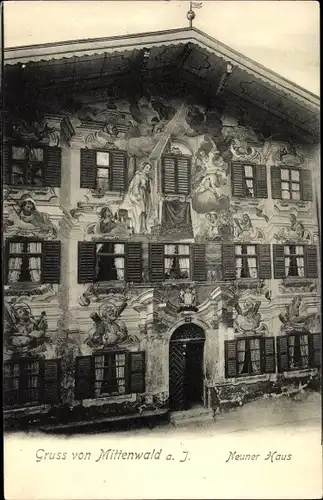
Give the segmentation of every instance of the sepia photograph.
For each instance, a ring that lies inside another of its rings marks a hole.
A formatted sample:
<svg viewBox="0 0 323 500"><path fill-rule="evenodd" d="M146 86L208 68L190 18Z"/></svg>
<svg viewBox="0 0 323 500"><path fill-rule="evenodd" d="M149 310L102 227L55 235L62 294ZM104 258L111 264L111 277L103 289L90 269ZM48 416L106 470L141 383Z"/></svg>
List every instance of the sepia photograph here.
<svg viewBox="0 0 323 500"><path fill-rule="evenodd" d="M177 498L322 498L321 395L322 390L320 136L319 55L319 3L303 1L120 1L6 2L3 8L4 39L2 84L3 102L2 174L3 226L3 374L5 494L7 500L62 500ZM171 488L171 478L179 484Z"/></svg>

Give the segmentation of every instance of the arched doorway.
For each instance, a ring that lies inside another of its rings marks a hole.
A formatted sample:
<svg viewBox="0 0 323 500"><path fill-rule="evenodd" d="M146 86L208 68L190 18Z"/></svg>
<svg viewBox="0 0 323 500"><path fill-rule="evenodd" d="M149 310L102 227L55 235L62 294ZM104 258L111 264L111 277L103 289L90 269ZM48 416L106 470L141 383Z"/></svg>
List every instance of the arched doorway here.
<svg viewBox="0 0 323 500"><path fill-rule="evenodd" d="M205 336L203 329L197 325L193 324L183 324L175 330L171 337L169 349L169 386L170 408L173 410L184 410L203 404L203 355Z"/></svg>

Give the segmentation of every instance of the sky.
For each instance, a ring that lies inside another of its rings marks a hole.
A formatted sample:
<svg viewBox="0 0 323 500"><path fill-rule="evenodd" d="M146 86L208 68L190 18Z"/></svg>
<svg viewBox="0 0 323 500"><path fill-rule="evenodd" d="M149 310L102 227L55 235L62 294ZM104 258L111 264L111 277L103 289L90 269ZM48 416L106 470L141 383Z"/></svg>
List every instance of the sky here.
<svg viewBox="0 0 323 500"><path fill-rule="evenodd" d="M196 10L195 27L297 84L318 95L320 86L319 81L319 3L311 0L269 1L230 1L214 1L208 0L203 2L202 8ZM16 1L4 2L4 40L5 48L9 47L88 38L94 38L178 28L189 26L186 16L190 2L184 0L152 0L130 1L124 0L112 1Z"/></svg>

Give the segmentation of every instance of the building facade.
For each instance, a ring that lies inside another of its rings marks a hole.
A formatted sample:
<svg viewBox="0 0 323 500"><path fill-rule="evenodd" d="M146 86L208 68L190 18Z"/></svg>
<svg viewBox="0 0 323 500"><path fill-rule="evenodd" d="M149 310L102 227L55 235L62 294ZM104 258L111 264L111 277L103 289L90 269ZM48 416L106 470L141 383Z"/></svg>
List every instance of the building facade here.
<svg viewBox="0 0 323 500"><path fill-rule="evenodd" d="M4 328L4 394L7 419L44 416L73 414L109 417L183 410L198 406L218 410L273 392L282 392L309 385L319 379L321 335L320 318L318 191L314 184L319 175L318 122L319 98L274 74L193 28L143 35L10 49L5 52L5 101L6 125L3 157L5 321Z"/></svg>

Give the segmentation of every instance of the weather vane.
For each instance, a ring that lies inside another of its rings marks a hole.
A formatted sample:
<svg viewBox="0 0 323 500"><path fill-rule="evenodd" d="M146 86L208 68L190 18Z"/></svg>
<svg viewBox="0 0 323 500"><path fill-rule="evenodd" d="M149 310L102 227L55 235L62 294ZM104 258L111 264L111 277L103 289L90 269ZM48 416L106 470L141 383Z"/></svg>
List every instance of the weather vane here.
<svg viewBox="0 0 323 500"><path fill-rule="evenodd" d="M188 12L187 13L187 18L189 21L189 27L192 28L193 26L193 21L195 17L195 13L193 9L198 9L202 8L203 2L200 2L190 1L190 7Z"/></svg>

